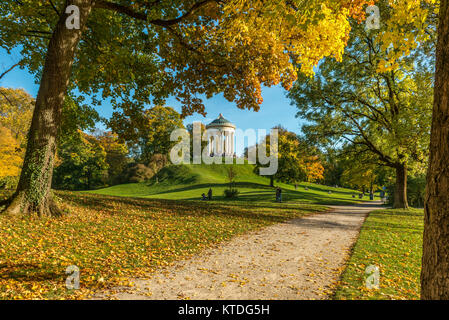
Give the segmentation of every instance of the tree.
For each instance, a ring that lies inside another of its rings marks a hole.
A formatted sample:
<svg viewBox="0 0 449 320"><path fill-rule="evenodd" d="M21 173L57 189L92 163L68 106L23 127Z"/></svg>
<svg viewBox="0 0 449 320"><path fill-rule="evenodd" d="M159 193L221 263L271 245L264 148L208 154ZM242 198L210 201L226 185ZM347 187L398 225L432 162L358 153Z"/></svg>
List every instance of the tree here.
<svg viewBox="0 0 449 320"><path fill-rule="evenodd" d="M342 183L347 186L358 189L364 193L368 190L371 194L377 189L376 180L377 179L376 168L375 166L367 166L366 164L355 161L355 162L343 172L342 179Z"/></svg>
<svg viewBox="0 0 449 320"><path fill-rule="evenodd" d="M111 98L113 104L127 115L141 112L147 103L162 104L166 97L173 95L183 102L183 116L196 112L205 113L203 104L196 94L203 94L208 97L222 92L229 101L235 101L238 107L257 110L261 101L261 84L269 86L281 83L288 89L297 76L291 61L296 60L303 72L311 73L315 64L324 56L341 57L350 27L347 21L349 16L364 18L363 5L368 2L363 0L265 1L247 1L189 0L153 1L61 0L57 1L8 0L0 2L0 46L8 50L21 47L23 65L41 78L23 168L17 189L6 210L7 214L36 213L40 215L56 215L61 214L52 198L50 190L63 102L68 92L73 93L76 89L83 94L92 96L94 102L99 102L97 95ZM65 12L70 4L79 7L79 28L66 28L66 22L71 16Z"/></svg>
<svg viewBox="0 0 449 320"><path fill-rule="evenodd" d="M232 190L235 182L236 176L237 178L237 173L234 167L234 165L232 165L227 168L227 176L229 184L229 190Z"/></svg>
<svg viewBox="0 0 449 320"><path fill-rule="evenodd" d="M59 189L78 190L86 189L89 190L95 187L104 185L107 180L107 171L109 167L107 161L107 153L99 140L95 137L87 134L79 130L77 135L72 135L60 143L58 150L58 155L53 180L53 186Z"/></svg>
<svg viewBox="0 0 449 320"><path fill-rule="evenodd" d="M205 137L206 130L206 126L201 122L195 124L197 125L198 125L200 129L199 131L199 135L195 137L194 134L194 126L196 125L193 123L186 125L186 129L189 133L189 139L190 147L192 148L190 153L191 161L195 161L194 160L199 162L198 159L194 159L194 154L195 150L193 149L194 147L194 142L197 142L198 137L200 139L201 151L206 149L208 145L208 141L203 140L204 135ZM202 156L200 160L201 162L202 160Z"/></svg>
<svg viewBox="0 0 449 320"><path fill-rule="evenodd" d="M156 106L147 110L140 114L134 114L127 117L121 114L115 113L112 120L108 122L109 126L116 132L121 139L128 142L128 145L136 144L139 150L138 155L139 160L146 165L148 165L152 156L156 154L168 155L171 149L177 142L170 141L170 135L175 130L184 127L180 114L170 107L160 106Z"/></svg>
<svg viewBox="0 0 449 320"><path fill-rule="evenodd" d="M425 203L423 251L421 279L421 299L449 299L449 208L449 117L449 0L441 0L439 11L438 40L436 50L435 85L432 124L432 129L430 143L430 153L429 166L427 174L426 199Z"/></svg>
<svg viewBox="0 0 449 320"><path fill-rule="evenodd" d="M314 181L320 180L324 178L324 168L319 160L318 156L311 156L306 159L305 164L306 168L305 169L308 183L309 182L316 182Z"/></svg>
<svg viewBox="0 0 449 320"><path fill-rule="evenodd" d="M153 155L152 155L149 161L148 167L152 170L154 176L156 176L156 182L159 182L157 173L169 163L168 156L169 155L163 154L155 154Z"/></svg>
<svg viewBox="0 0 449 320"><path fill-rule="evenodd" d="M233 165L228 166L226 169L226 173L229 184L229 188L225 189L224 192L224 196L227 198L234 198L238 196L240 192L239 192L237 188L235 188L235 181L237 177L237 172L233 163Z"/></svg>
<svg viewBox="0 0 449 320"><path fill-rule="evenodd" d="M125 144L120 142L117 135L109 131L107 132L102 132L95 137L99 143L106 153L106 162L108 166L108 171L107 178L108 184L114 184L120 182L120 178L123 173L126 169L127 165L129 162L128 153L128 149Z"/></svg>
<svg viewBox="0 0 449 320"><path fill-rule="evenodd" d="M280 125L273 128L278 130L278 137L277 146L278 152L273 156L276 156L278 160L278 169L276 173L270 176L270 186L274 187L274 180L290 183L307 180L309 177L311 181L323 178L323 168L317 155L317 150L309 145L306 141L302 139L295 133L287 130ZM255 146L256 149L265 146L267 155L270 155L270 135L267 135L262 142ZM257 170L261 165L260 163L256 163L255 170Z"/></svg>
<svg viewBox="0 0 449 320"><path fill-rule="evenodd" d="M324 171L323 176L324 184L330 186L343 185L341 181L341 177L345 169L341 162L341 160L339 156L338 151L333 148L326 148L326 149L322 156L322 160Z"/></svg>
<svg viewBox="0 0 449 320"><path fill-rule="evenodd" d="M378 32L368 31L354 23L353 33L341 63L328 58L319 66L315 77L298 81L289 94L299 111L298 115L311 122L303 127L303 131L309 136L313 136L323 144L342 142L346 145L354 145L353 152L357 155L368 154L379 164L396 169L395 208L407 208L407 174L408 170L423 171L426 165L430 126L430 119L432 98L433 70L428 55L432 53L432 40L424 38L419 47L400 57L396 57L392 66L386 64L391 55L390 46L385 46L384 29ZM384 5L382 13L383 19L388 21L389 8ZM404 29L410 26L404 23Z"/></svg>

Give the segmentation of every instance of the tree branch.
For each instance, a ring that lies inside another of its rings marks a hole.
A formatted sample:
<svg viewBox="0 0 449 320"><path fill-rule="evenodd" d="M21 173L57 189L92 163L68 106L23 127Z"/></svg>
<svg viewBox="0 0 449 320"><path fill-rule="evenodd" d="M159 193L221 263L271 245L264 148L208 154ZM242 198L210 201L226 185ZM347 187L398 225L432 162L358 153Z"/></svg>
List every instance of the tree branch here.
<svg viewBox="0 0 449 320"><path fill-rule="evenodd" d="M16 67L20 65L20 63L17 63L15 64L7 70L0 75L0 79L2 79L5 75L11 71Z"/></svg>
<svg viewBox="0 0 449 320"><path fill-rule="evenodd" d="M10 105L14 107L13 103L11 101L5 93L4 93L2 89L4 88L0 88L0 93L7 101Z"/></svg>
<svg viewBox="0 0 449 320"><path fill-rule="evenodd" d="M50 3L53 9L56 13L59 17L60 15L60 14L58 10L54 4L52 0L49 0Z"/></svg>
<svg viewBox="0 0 449 320"><path fill-rule="evenodd" d="M151 24L160 26L164 27L168 27L177 24L181 22L193 14L196 10L209 3L217 1L215 0L206 0L200 1L196 3L186 12L182 15L177 18L168 20L158 19L151 20L147 20L147 16L145 13L139 12L128 6L118 4L103 0L96 1L95 8L112 10L113 11L124 14L128 16L139 20L146 21Z"/></svg>
<svg viewBox="0 0 449 320"><path fill-rule="evenodd" d="M390 157L384 154L372 143L359 123L349 114L343 110L342 109L343 114L349 118L355 125L360 133L360 137L364 140L364 143L360 143L366 145L371 151L379 156L379 159L387 164L392 164L392 161Z"/></svg>

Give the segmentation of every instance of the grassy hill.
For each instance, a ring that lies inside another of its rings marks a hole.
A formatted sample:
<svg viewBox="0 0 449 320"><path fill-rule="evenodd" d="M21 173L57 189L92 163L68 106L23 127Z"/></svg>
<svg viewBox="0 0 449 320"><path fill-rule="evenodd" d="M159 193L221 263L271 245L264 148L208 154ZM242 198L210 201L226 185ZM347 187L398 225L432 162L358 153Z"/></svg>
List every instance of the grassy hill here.
<svg viewBox="0 0 449 320"><path fill-rule="evenodd" d="M227 176L227 169L230 165L220 165L216 164L208 165L188 165L170 166L163 169L158 173L158 181L154 177L151 181L118 185L88 192L105 195L146 198L186 200L200 200L202 194L212 188L214 200L223 201L229 201L222 195L228 185ZM283 201L287 202L321 204L346 204L358 202L351 196L357 192L349 189L336 188L310 183L300 183L296 191L294 186L282 183L274 183L283 189ZM273 188L269 187L269 179L254 173L254 166L249 164L234 166L237 173L236 186L240 192L239 197L231 201L260 202L274 202L275 192Z"/></svg>

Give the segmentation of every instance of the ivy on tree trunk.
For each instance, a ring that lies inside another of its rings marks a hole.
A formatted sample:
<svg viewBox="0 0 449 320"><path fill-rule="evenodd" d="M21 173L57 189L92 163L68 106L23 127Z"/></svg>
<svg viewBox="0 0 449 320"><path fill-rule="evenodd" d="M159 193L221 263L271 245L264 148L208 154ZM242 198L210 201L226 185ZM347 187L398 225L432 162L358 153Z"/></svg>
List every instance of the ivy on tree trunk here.
<svg viewBox="0 0 449 320"><path fill-rule="evenodd" d="M28 142L22 171L16 191L10 200L5 212L10 215L29 214L36 214L40 216L56 216L61 214L53 198L51 191L51 185L54 162L56 152L57 134L60 129L62 108L66 93L69 84L72 66L76 50L81 37L83 27L92 8L92 0L68 0L67 5L77 5L80 9L80 29L67 29L66 20L68 16L64 13L61 14L48 45L48 49L30 129L28 136Z"/></svg>

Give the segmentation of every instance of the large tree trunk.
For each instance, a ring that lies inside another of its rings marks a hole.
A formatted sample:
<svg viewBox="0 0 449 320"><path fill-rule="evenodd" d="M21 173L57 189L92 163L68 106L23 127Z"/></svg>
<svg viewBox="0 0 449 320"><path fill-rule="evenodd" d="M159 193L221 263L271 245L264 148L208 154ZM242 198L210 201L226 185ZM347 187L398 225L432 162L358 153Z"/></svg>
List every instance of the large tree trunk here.
<svg viewBox="0 0 449 320"><path fill-rule="evenodd" d="M396 179L394 197L394 202L393 207L397 209L406 209L410 206L408 206L407 195L407 168L406 166L402 164L398 164L396 167Z"/></svg>
<svg viewBox="0 0 449 320"><path fill-rule="evenodd" d="M56 26L48 46L46 58L30 129L28 136L28 142L23 167L17 189L4 213L14 215L35 213L40 216L47 215L59 215L60 212L54 202L51 192L51 185L56 147L56 142L61 120L61 112L70 78L75 53L81 37L82 31L92 7L92 0L67 0L66 5L76 5L80 10L80 29L67 29L66 24L67 16L64 9Z"/></svg>
<svg viewBox="0 0 449 320"><path fill-rule="evenodd" d="M431 137L429 166L428 170L425 206L423 251L421 279L421 299L449 299L449 0L441 0L440 9L440 17L438 31L438 40L436 52L436 65L434 101Z"/></svg>

